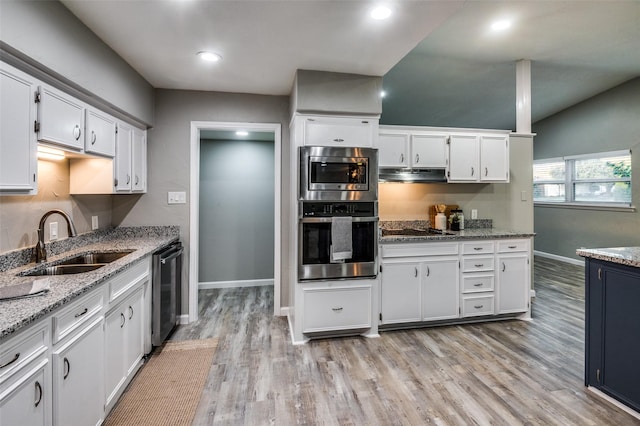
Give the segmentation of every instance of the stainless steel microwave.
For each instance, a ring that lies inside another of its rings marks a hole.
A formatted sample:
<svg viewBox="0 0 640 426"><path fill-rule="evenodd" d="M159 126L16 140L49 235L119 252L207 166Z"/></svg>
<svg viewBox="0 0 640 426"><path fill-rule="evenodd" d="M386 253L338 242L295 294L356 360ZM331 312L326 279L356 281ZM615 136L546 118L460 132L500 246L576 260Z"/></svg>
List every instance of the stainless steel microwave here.
<svg viewBox="0 0 640 426"><path fill-rule="evenodd" d="M378 189L378 150L373 148L304 146L300 148L300 200L307 201L338 201L342 200L361 201L377 201Z"/></svg>

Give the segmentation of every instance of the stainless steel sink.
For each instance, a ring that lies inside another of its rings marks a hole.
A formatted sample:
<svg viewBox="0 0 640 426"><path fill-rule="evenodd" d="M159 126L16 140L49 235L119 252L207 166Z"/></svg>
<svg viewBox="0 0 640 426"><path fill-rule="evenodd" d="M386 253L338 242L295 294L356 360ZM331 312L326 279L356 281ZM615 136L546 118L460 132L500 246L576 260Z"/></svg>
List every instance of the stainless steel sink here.
<svg viewBox="0 0 640 426"><path fill-rule="evenodd" d="M78 274L92 271L100 268L125 256L133 252L135 250L125 250L114 252L91 252L76 256L62 261L56 262L50 266L33 268L20 274L22 276L35 276L58 275Z"/></svg>
<svg viewBox="0 0 640 426"><path fill-rule="evenodd" d="M126 250L128 251L110 252L93 252L77 256L58 263L58 265L75 265L98 264L105 264L110 263L119 259L133 252L133 250Z"/></svg>
<svg viewBox="0 0 640 426"><path fill-rule="evenodd" d="M25 276L36 276L59 275L77 274L81 273L88 272L98 269L106 265L106 263L101 264L94 264L72 265L60 265L45 267L47 268L28 272L21 275Z"/></svg>

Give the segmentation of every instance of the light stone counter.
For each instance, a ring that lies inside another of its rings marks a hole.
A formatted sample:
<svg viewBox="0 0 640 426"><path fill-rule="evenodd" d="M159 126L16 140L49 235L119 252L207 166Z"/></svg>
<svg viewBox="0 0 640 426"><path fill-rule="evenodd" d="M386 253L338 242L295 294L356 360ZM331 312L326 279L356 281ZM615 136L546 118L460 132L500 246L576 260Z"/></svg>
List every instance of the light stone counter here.
<svg viewBox="0 0 640 426"><path fill-rule="evenodd" d="M592 258L609 262L633 267L640 268L640 247L616 247L612 248L605 248L583 249L576 250L577 255L587 258Z"/></svg>
<svg viewBox="0 0 640 426"><path fill-rule="evenodd" d="M111 277L129 268L142 259L146 258L159 249L166 247L179 239L179 226L163 226L161 227L146 227L116 228L83 234L77 237L63 240L47 246L48 260L44 265L37 265L29 260L32 249L24 249L0 255L0 286L13 285L36 279L49 279L50 291L44 294L15 300L0 300L0 342L20 329L32 323L38 319L59 308L98 286ZM41 268L87 252L96 251L121 251L124 250L136 250L131 253L94 271L79 274L41 277L24 277L19 274L37 267Z"/></svg>

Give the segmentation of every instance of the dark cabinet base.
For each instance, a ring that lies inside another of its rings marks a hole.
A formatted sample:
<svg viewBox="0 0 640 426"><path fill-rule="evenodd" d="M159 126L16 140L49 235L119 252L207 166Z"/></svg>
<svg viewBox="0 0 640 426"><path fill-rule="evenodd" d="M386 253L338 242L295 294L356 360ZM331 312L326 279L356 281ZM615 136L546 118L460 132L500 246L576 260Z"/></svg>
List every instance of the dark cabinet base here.
<svg viewBox="0 0 640 426"><path fill-rule="evenodd" d="M586 258L586 341L585 384L594 387L637 411L640 411L640 269Z"/></svg>

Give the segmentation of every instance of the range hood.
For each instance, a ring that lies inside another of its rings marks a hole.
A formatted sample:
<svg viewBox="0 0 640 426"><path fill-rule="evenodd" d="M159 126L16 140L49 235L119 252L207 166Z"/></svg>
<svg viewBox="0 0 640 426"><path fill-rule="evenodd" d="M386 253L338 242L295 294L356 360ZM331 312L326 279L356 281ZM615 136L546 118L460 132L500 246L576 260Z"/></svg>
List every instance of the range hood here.
<svg viewBox="0 0 640 426"><path fill-rule="evenodd" d="M428 183L447 182L445 168L436 168L432 169L379 169L379 182L397 182L420 183Z"/></svg>

